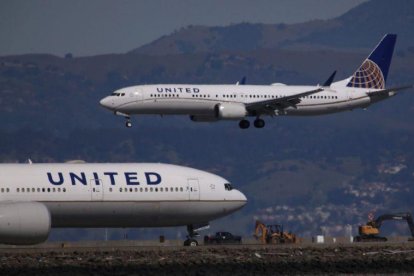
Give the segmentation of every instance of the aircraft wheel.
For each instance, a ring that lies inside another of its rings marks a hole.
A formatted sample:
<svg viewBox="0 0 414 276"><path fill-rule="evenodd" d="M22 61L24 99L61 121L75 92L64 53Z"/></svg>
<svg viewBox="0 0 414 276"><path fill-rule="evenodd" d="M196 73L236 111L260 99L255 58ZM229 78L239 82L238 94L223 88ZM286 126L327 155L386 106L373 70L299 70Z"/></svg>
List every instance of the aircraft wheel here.
<svg viewBox="0 0 414 276"><path fill-rule="evenodd" d="M265 121L262 119L256 119L254 122L254 126L257 128L263 128L265 125Z"/></svg>
<svg viewBox="0 0 414 276"><path fill-rule="evenodd" d="M250 124L250 123L249 121L244 119L245 120L241 120L239 123L239 127L242 129L246 129L249 128Z"/></svg>
<svg viewBox="0 0 414 276"><path fill-rule="evenodd" d="M125 124L127 128L131 128L132 127L132 123L130 121L126 121L126 124Z"/></svg>
<svg viewBox="0 0 414 276"><path fill-rule="evenodd" d="M193 239L188 239L184 241L184 246L198 246L198 244L197 240Z"/></svg>

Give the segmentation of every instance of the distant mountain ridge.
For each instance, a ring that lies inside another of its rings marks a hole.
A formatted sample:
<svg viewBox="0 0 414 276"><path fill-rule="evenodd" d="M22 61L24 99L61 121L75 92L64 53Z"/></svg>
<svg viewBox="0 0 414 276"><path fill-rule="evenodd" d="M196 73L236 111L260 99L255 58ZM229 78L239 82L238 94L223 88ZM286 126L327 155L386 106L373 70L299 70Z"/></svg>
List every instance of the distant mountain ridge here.
<svg viewBox="0 0 414 276"><path fill-rule="evenodd" d="M386 33L398 33L400 37L400 47L404 49L414 46L414 1L404 0L389 1L385 0L371 0L352 9L338 18L327 20L316 20L308 22L295 24L256 24L244 23L221 27L189 26L129 52L134 54L157 55L184 54L205 52L238 51L250 51L259 49L288 48L312 49L319 48L371 48L373 41L377 41Z"/></svg>

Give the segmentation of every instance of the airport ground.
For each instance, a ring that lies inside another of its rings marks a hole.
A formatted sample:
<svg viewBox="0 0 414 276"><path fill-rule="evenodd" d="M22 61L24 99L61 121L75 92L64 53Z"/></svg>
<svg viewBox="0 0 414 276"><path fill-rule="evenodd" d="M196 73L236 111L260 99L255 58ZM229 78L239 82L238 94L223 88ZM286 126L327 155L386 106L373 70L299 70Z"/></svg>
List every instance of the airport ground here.
<svg viewBox="0 0 414 276"><path fill-rule="evenodd" d="M410 274L414 272L414 242L358 243L312 244L308 243L289 245L269 245L247 244L242 245L185 247L166 242L162 245L157 243L130 241L104 242L53 243L32 247L11 247L4 246L0 248L0 275L134 275L239 275L312 274L336 274L340 273L371 274Z"/></svg>

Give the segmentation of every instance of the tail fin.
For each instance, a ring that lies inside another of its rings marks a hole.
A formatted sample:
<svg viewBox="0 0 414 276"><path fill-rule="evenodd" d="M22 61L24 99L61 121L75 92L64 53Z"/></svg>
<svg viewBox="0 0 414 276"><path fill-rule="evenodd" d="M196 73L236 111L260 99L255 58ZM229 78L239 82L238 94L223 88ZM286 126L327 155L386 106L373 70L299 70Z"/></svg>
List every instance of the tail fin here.
<svg viewBox="0 0 414 276"><path fill-rule="evenodd" d="M393 34L386 34L381 41L368 57L353 75L351 79L347 85L347 87L364 88L381 89L385 89L385 85L396 41L397 35Z"/></svg>

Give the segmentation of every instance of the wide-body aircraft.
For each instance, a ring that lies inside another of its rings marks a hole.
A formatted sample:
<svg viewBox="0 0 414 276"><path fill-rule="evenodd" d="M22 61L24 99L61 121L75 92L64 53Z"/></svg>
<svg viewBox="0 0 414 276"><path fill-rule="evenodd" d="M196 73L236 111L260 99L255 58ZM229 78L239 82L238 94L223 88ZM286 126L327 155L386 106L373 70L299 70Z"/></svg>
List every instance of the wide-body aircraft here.
<svg viewBox="0 0 414 276"><path fill-rule="evenodd" d="M112 163L102 164L68 164L0 164L0 243L20 245L41 243L47 239L51 228L86 227L152 227L187 226L188 237L183 245L197 245L197 230L208 226L209 221L225 216L243 207L246 203L246 197L225 179L219 176L203 171L186 167L166 164L137 163L119 164Z"/></svg>
<svg viewBox="0 0 414 276"><path fill-rule="evenodd" d="M334 83L335 71L323 85L309 86L287 85L278 83L270 85L245 85L245 78L234 85L209 85L175 84L141 85L123 88L116 91L101 100L100 104L115 114L126 117L126 126L131 127L130 115L139 114L178 115L189 115L192 120L198 122L210 122L222 120L239 120L239 127L246 130L250 125L247 117L255 117L254 125L257 129L265 126L264 116L297 115L305 116L326 114L367 107L371 104L384 100L395 95L397 91L413 87L413 85L390 88L386 88L386 82L397 36L393 34L387 34L351 77Z"/></svg>

